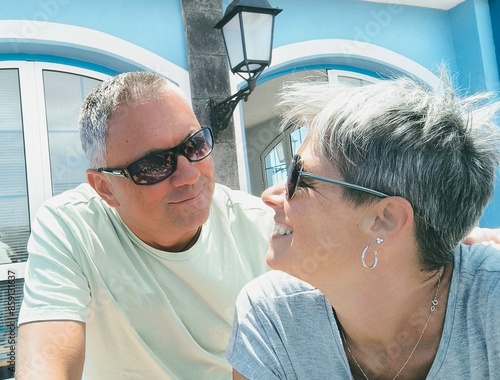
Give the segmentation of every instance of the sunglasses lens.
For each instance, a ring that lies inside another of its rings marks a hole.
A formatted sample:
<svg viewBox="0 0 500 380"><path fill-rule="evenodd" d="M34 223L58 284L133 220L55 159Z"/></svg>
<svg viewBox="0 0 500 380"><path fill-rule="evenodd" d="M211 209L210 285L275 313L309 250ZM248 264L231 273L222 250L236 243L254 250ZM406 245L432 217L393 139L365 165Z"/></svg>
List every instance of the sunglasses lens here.
<svg viewBox="0 0 500 380"><path fill-rule="evenodd" d="M190 137L185 143L181 145L182 153L190 162L197 162L202 160L208 156L211 152L213 147L213 140L211 130L208 128L204 128L199 131Z"/></svg>
<svg viewBox="0 0 500 380"><path fill-rule="evenodd" d="M286 194L288 199L292 199L294 195L297 186L300 168L300 157L299 155L295 155L289 168L288 173L286 190Z"/></svg>
<svg viewBox="0 0 500 380"><path fill-rule="evenodd" d="M127 169L134 182L139 185L147 185L156 183L169 177L174 172L176 164L176 152L168 151L147 156L133 164Z"/></svg>
<svg viewBox="0 0 500 380"><path fill-rule="evenodd" d="M202 160L208 156L212 151L213 147L213 136L210 128L203 128L191 136L183 143L171 149L161 152L151 154L130 165L127 169L130 176L137 185L151 185L161 181L167 178L173 174L176 168L178 154L182 154L191 162L197 162Z"/></svg>

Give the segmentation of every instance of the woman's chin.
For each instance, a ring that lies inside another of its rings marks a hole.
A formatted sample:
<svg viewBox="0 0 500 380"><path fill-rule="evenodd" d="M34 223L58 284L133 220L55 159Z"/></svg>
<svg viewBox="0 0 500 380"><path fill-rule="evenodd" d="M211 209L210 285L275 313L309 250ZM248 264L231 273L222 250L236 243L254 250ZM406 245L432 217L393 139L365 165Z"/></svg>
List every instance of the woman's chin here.
<svg viewBox="0 0 500 380"><path fill-rule="evenodd" d="M284 255L277 252L271 248L269 248L265 256L266 262L269 267L274 270L280 270L292 274L293 270L291 270L291 260Z"/></svg>

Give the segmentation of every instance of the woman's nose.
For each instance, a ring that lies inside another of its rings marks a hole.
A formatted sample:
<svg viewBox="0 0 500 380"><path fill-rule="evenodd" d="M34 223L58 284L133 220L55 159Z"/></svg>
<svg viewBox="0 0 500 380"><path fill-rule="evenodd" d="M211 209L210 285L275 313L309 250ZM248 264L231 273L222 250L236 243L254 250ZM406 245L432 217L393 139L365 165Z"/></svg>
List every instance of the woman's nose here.
<svg viewBox="0 0 500 380"><path fill-rule="evenodd" d="M282 208L284 201L286 197L285 190L285 183L286 182L282 181L268 188L261 194L261 198L265 204L273 208Z"/></svg>

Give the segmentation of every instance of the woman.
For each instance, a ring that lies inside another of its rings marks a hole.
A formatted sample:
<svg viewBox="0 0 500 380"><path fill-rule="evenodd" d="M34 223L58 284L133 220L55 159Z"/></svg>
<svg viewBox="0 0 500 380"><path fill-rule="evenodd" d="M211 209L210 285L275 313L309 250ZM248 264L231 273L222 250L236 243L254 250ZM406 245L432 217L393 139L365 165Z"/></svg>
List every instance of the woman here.
<svg viewBox="0 0 500 380"><path fill-rule="evenodd" d="M500 373L500 253L493 245L466 246L459 243L477 222L492 194L496 167L499 163L500 131L491 121L500 104L483 105L486 95L462 100L455 96L446 79L443 91L434 92L409 79L396 79L358 88L341 88L315 84L295 85L284 94L282 104L286 108L284 122L309 125L309 134L293 160L284 191L282 184L266 190L261 198L275 210L276 227L266 257L272 271L249 283L239 295L233 333L226 355L234 370L234 378L265 379L492 379Z"/></svg>

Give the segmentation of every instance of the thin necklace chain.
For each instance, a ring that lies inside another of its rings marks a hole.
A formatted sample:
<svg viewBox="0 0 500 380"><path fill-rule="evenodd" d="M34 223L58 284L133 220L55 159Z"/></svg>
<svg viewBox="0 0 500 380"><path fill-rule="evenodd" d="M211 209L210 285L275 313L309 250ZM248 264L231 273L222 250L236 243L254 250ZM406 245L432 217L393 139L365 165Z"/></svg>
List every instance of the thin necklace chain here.
<svg viewBox="0 0 500 380"><path fill-rule="evenodd" d="M444 270L440 271L437 286L435 297L431 301L430 311L424 327L418 339L409 356L401 368L393 378L392 380L396 379L404 369L412 357L422 338L425 332L429 322L432 314L435 310L438 303L438 293L442 275ZM341 329L339 325L339 329L341 333L347 349L352 358L366 380L369 380L368 376L365 373L352 352L346 338L342 328Z"/></svg>

